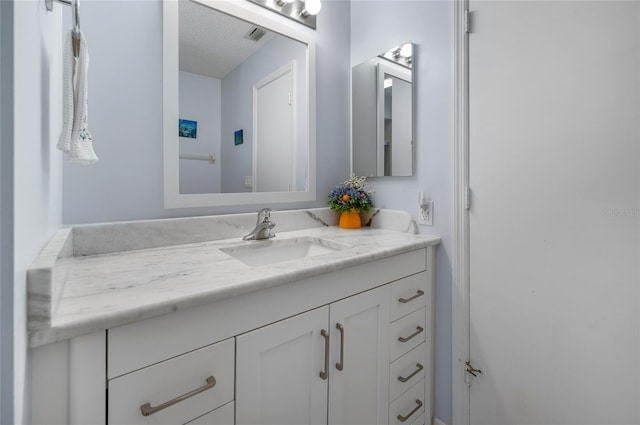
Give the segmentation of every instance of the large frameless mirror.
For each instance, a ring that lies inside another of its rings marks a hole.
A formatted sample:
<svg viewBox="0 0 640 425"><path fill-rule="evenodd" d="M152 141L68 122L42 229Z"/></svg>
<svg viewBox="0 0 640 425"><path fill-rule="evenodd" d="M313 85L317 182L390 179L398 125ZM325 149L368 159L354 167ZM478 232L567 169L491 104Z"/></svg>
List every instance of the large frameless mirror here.
<svg viewBox="0 0 640 425"><path fill-rule="evenodd" d="M164 136L165 208L219 205L262 204L275 202L315 200L315 130L314 85L315 49L312 33L285 25L245 5L223 0L181 0L164 2Z"/></svg>
<svg viewBox="0 0 640 425"><path fill-rule="evenodd" d="M392 48L352 68L352 174L370 177L395 176L413 176L414 104L414 46L411 41Z"/></svg>

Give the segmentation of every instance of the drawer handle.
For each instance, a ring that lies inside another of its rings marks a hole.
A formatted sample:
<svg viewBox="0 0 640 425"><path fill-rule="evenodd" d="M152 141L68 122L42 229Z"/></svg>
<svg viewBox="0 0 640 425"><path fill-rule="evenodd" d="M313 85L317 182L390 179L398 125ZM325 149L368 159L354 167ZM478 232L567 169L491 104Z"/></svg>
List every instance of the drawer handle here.
<svg viewBox="0 0 640 425"><path fill-rule="evenodd" d="M399 341L404 343L407 342L415 337L424 331L424 330L421 326L417 326L416 329L416 331L414 333L407 337L398 337L398 339Z"/></svg>
<svg viewBox="0 0 640 425"><path fill-rule="evenodd" d="M408 381L421 371L423 370L423 365L419 363L416 364L417 369L409 375L406 377L400 376L399 375L397 379L401 382L404 383Z"/></svg>
<svg viewBox="0 0 640 425"><path fill-rule="evenodd" d="M196 389L159 405L153 408L150 403L146 403L140 407L143 416L149 416L162 410L175 404L185 400L196 395L214 387L216 383L214 376L209 376L206 380L206 384Z"/></svg>
<svg viewBox="0 0 640 425"><path fill-rule="evenodd" d="M339 362L336 363L336 369L342 371L344 367L344 327L340 323L336 323L336 327L340 333L340 358Z"/></svg>
<svg viewBox="0 0 640 425"><path fill-rule="evenodd" d="M397 300L401 303L407 303L424 295L424 291L420 290L418 290L416 294L416 295L406 299L404 298L400 298Z"/></svg>
<svg viewBox="0 0 640 425"><path fill-rule="evenodd" d="M406 421L423 406L423 404L419 399L415 399L417 400L415 401L417 405L408 415L404 416L403 416L399 414L396 418L402 422L404 422Z"/></svg>
<svg viewBox="0 0 640 425"><path fill-rule="evenodd" d="M320 372L319 376L324 380L327 380L328 375L329 351L329 335L327 331L323 329L322 328L321 333L321 334L325 341L324 362L324 370Z"/></svg>

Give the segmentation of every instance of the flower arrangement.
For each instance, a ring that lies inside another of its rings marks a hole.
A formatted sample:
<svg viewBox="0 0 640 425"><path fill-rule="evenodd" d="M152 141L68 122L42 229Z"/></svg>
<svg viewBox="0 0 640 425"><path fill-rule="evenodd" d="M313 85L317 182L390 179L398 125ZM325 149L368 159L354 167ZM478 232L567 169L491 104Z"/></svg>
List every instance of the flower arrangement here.
<svg viewBox="0 0 640 425"><path fill-rule="evenodd" d="M354 176L336 187L328 194L328 204L331 209L338 212L346 212L353 211L358 212L363 211L368 212L372 205L371 194L374 192L370 190L365 190L365 183L366 177L360 177Z"/></svg>

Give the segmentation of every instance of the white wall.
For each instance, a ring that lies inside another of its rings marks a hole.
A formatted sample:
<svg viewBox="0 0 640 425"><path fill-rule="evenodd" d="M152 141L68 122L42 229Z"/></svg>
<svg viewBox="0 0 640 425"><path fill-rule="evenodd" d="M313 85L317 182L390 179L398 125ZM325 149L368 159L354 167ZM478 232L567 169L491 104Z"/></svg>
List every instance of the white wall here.
<svg viewBox="0 0 640 425"><path fill-rule="evenodd" d="M181 159L179 166L179 175L180 193L219 193L221 189L220 178L221 169L220 152L221 117L221 80L188 72L179 71L179 118L197 122L197 138L179 138L179 154L208 156L213 154L216 160L213 164L207 161L186 159Z"/></svg>
<svg viewBox="0 0 640 425"><path fill-rule="evenodd" d="M160 0L136 1L112 1L97 0L82 3L82 28L87 37L91 58L89 77L89 125L100 162L92 166L64 165L63 222L78 223L256 211L257 206L241 206L183 209L164 209L162 185L162 24L162 9ZM275 209L302 208L325 205L326 194L334 185L348 176L349 64L349 3L345 1L326 1L318 18L317 43L317 134L317 200L313 202L269 205Z"/></svg>
<svg viewBox="0 0 640 425"><path fill-rule="evenodd" d="M397 45L410 41L416 42L415 75L415 175L411 177L396 177L369 180L369 186L375 189L374 204L379 207L407 210L416 220L418 192L423 191L434 200L434 227L420 227L422 233L432 233L442 236L442 244L438 247L436 262L436 345L435 372L436 389L435 416L447 423L451 423L452 409L451 390L451 260L453 224L451 219L453 212L452 187L453 141L453 2L443 1L353 0L351 7L351 65L355 66Z"/></svg>
<svg viewBox="0 0 640 425"><path fill-rule="evenodd" d="M13 283L13 371L14 419L5 423L29 423L29 363L27 347L26 298L26 271L42 247L61 223L61 154L55 147L61 126L61 48L59 35L61 30L59 5L54 13L47 11L42 2L28 1L14 2L14 127L13 144L14 148L13 175L14 195L13 202L14 212Z"/></svg>

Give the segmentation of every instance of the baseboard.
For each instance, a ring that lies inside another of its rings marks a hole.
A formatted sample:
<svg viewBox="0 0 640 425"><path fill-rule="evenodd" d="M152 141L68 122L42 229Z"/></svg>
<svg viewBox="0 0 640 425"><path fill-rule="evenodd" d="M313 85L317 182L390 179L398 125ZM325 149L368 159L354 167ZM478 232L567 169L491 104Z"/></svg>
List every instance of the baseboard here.
<svg viewBox="0 0 640 425"><path fill-rule="evenodd" d="M434 418L434 422L433 425L447 425L447 424L440 420L436 418Z"/></svg>

